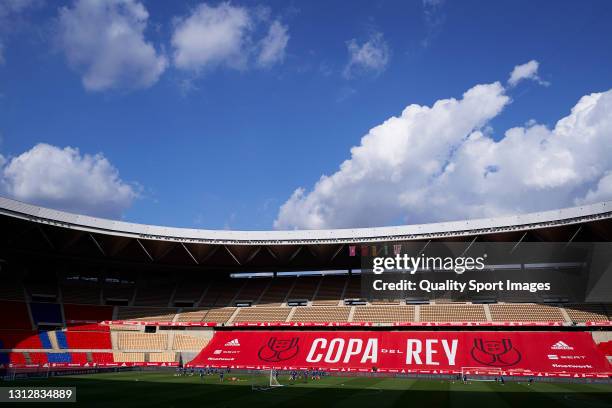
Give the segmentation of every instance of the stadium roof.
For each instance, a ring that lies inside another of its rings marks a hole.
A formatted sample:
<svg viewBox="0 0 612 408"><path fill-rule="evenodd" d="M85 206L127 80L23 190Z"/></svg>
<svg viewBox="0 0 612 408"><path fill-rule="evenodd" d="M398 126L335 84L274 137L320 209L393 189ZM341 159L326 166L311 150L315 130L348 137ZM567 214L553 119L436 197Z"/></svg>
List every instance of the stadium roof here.
<svg viewBox="0 0 612 408"><path fill-rule="evenodd" d="M347 245L409 240L466 241L480 240L487 241L612 241L612 201L558 210L493 218L414 225L369 228L275 231L238 231L191 229L138 224L81 215L36 206L0 197L0 238L6 251L13 251L90 259L127 261L214 268L290 269L344 267L359 267L356 258L348 259Z"/></svg>

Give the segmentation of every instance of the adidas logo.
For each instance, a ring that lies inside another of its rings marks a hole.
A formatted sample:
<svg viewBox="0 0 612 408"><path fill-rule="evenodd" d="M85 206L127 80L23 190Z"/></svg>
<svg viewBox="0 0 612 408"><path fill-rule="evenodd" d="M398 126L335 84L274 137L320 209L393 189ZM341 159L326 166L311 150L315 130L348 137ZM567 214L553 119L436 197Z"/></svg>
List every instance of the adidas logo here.
<svg viewBox="0 0 612 408"><path fill-rule="evenodd" d="M571 350L575 349L562 341L559 341L550 347L553 350Z"/></svg>
<svg viewBox="0 0 612 408"><path fill-rule="evenodd" d="M225 343L225 346L240 346L239 340L237 339L238 338L234 339Z"/></svg>

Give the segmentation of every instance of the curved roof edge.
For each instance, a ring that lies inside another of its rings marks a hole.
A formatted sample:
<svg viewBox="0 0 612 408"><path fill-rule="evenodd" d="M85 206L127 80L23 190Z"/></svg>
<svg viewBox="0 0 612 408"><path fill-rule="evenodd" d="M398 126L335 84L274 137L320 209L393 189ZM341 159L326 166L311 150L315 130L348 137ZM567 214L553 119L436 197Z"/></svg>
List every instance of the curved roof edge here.
<svg viewBox="0 0 612 408"><path fill-rule="evenodd" d="M574 224L603 219L612 219L612 201L556 210L492 218L436 223L383 227L317 230L260 231L207 230L159 226L133 223L99 218L50 209L0 197L0 214L44 224L67 228L104 234L137 238L170 241L217 244L252 245L281 245L339 243L351 243L448 238L481 234L538 229L539 228Z"/></svg>

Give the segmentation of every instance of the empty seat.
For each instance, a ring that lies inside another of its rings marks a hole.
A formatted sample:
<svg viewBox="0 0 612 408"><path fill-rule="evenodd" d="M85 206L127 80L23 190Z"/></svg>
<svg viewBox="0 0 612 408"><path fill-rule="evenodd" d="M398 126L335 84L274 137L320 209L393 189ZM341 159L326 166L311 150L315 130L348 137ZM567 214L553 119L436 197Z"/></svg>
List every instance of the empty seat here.
<svg viewBox="0 0 612 408"><path fill-rule="evenodd" d="M117 316L118 320L132 320L156 322L167 321L172 321L177 313L177 308L165 308L143 307L119 307L118 315Z"/></svg>
<svg viewBox="0 0 612 408"><path fill-rule="evenodd" d="M390 323L399 322L410 322L414 321L414 306L356 306L352 321L355 322Z"/></svg>
<svg viewBox="0 0 612 408"><path fill-rule="evenodd" d="M561 322L565 320L561 310L555 306L535 304L491 304L489 307L493 321L557 321Z"/></svg>
<svg viewBox="0 0 612 408"><path fill-rule="evenodd" d="M184 334L178 334L178 333L174 335L173 349L179 351L200 351L208 344L209 340L201 337L192 336Z"/></svg>
<svg viewBox="0 0 612 408"><path fill-rule="evenodd" d="M119 332L117 337L118 341L118 348L122 350L159 350L166 349L168 344L167 339L167 335L162 333L149 334L147 333L123 332Z"/></svg>
<svg viewBox="0 0 612 408"><path fill-rule="evenodd" d="M152 362L157 362L161 363L166 362L175 362L176 360L176 354L177 353L168 351L166 352L157 352L149 353L149 361Z"/></svg>
<svg viewBox="0 0 612 408"><path fill-rule="evenodd" d="M239 312L232 322L284 322L287 318L290 312L291 308L282 307L257 307L255 308L239 308Z"/></svg>
<svg viewBox="0 0 612 408"><path fill-rule="evenodd" d="M465 321L470 322L483 322L488 320L483 305L461 304L436 304L434 305L421 305L420 310L420 322L461 322Z"/></svg>
<svg viewBox="0 0 612 408"><path fill-rule="evenodd" d="M292 322L347 322L351 307L341 307L327 306L319 307L313 306L311 307L297 307L291 319Z"/></svg>

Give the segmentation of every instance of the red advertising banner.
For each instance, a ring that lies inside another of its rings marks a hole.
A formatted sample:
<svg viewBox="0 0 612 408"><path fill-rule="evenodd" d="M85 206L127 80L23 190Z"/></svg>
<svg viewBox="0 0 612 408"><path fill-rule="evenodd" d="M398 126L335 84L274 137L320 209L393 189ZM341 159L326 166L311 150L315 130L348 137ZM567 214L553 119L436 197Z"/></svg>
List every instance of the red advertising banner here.
<svg viewBox="0 0 612 408"><path fill-rule="evenodd" d="M213 339L188 366L201 367L223 367L245 369L318 369L336 371L429 373L434 374L459 373L466 368L479 368L497 372L501 370L506 374L526 372L530 375L543 375L549 373L607 374L612 372L611 368L605 357L597 348L589 333L579 332L442 332L306 331L228 331L215 333Z"/></svg>

